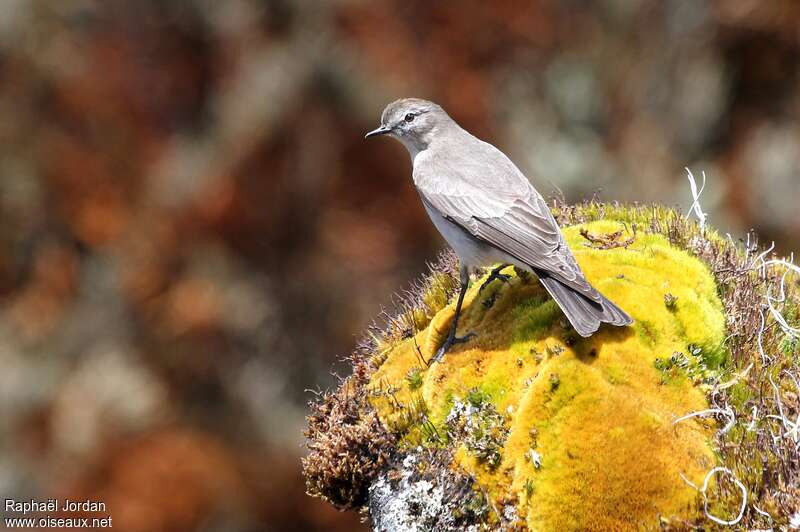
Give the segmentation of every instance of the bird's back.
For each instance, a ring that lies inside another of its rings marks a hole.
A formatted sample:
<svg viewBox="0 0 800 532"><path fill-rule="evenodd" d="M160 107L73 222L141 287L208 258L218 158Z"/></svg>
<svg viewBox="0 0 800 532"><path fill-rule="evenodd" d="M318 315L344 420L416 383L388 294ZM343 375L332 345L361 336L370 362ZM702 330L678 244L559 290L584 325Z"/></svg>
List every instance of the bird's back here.
<svg viewBox="0 0 800 532"><path fill-rule="evenodd" d="M484 200L486 209L493 210L495 201L505 207L516 199L527 198L532 194L537 194L526 177L506 155L494 146L475 137L456 125L455 128L447 130L432 143L428 149L418 155L414 160L413 178L417 188L424 192L443 193L454 195L468 195Z"/></svg>

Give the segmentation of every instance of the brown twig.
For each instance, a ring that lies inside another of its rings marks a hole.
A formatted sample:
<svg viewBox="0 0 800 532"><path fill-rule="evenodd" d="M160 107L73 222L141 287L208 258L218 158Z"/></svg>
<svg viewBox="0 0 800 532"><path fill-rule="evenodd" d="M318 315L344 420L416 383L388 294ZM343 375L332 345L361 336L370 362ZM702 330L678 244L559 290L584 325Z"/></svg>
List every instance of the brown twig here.
<svg viewBox="0 0 800 532"><path fill-rule="evenodd" d="M580 233L585 239L589 241L588 247L592 247L596 249L602 249L607 250L622 247L626 249L635 241L636 235L636 226L634 225L632 235L624 240L620 240L626 228L611 233L596 235L592 234L585 228L580 229Z"/></svg>

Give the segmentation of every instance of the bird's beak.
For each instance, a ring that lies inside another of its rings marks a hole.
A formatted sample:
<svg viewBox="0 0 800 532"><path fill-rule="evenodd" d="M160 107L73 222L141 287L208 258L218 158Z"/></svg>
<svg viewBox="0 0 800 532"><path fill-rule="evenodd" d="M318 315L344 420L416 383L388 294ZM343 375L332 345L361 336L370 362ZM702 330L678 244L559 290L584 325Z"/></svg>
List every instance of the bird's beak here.
<svg viewBox="0 0 800 532"><path fill-rule="evenodd" d="M393 130L389 127L384 125L381 125L381 126L369 132L365 135L365 138L367 138L375 136L387 134L391 132Z"/></svg>

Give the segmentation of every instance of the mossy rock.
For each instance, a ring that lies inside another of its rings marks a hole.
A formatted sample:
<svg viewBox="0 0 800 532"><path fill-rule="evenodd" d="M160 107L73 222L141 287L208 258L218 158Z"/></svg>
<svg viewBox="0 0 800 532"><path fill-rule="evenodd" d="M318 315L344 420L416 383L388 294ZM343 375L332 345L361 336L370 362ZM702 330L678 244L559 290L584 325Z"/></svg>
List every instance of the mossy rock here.
<svg viewBox="0 0 800 532"><path fill-rule="evenodd" d="M428 363L451 325L458 282L454 256L448 255L401 299L401 308L383 330L374 329L352 356L353 374L312 404L304 469L310 493L343 508L367 511L375 530L608 530L712 528L726 522L738 529L784 528L800 518L800 442L792 425L800 412L800 352L797 331L800 327L800 280L777 263L767 264L758 246L738 244L665 208L587 203L575 206L558 205L553 209L569 244L589 281L637 320L631 328L603 327L589 339L579 337L533 275L507 268L509 282L494 281L480 292L484 278L475 279L467 294L458 333L477 336L453 347L439 363ZM686 416L703 411L718 414Z"/></svg>
<svg viewBox="0 0 800 532"><path fill-rule="evenodd" d="M711 371L700 358L690 355L690 346L719 346L723 342L725 320L713 277L704 264L657 234L621 235L628 245L603 250L588 246L580 230L599 235L620 231L620 222L602 220L567 228L564 233L589 281L637 320L633 328L604 328L587 340L577 336L537 280L514 277L506 284L496 281L480 292L481 279L473 284L466 297L459 333L476 333L476 338L451 349L441 363L424 366L421 356L428 360L443 340L455 310L453 303L438 312L428 326L390 349L369 383L375 392L373 403L385 424L403 433L407 444L441 445L448 430L445 420L457 399L479 391L505 418L507 434L499 464L489 464L460 444L455 455L458 464L474 476L497 502L517 501L518 514L535 530L593 529L610 530L656 522L660 516L679 516L692 504L698 494L681 479L681 475L699 485L715 458L709 443L710 429L695 421L672 425L678 416L708 407L700 376ZM672 358L674 353L684 353L686 368L664 368L658 361ZM415 408L429 412L425 417L409 411ZM541 460L531 460L532 449ZM676 298L669 307L664 298Z"/></svg>

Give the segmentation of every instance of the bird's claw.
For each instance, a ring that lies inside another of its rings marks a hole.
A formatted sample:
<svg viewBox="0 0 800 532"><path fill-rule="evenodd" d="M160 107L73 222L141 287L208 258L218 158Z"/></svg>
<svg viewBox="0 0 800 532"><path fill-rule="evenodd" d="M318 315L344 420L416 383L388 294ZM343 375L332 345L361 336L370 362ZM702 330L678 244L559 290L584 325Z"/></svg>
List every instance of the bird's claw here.
<svg viewBox="0 0 800 532"><path fill-rule="evenodd" d="M431 362L439 362L443 357L452 345L464 343L472 338L478 336L474 333L469 333L462 337L450 336L447 339L437 351L431 360Z"/></svg>
<svg viewBox="0 0 800 532"><path fill-rule="evenodd" d="M506 284L511 279L511 275L499 273L505 265L492 271L485 281L482 284L479 289L479 293L483 291L491 282L495 280L499 280Z"/></svg>
<svg viewBox="0 0 800 532"><path fill-rule="evenodd" d="M464 343L475 337L477 337L477 334L473 332L474 333L469 333L462 337L453 337L450 343L452 345L462 343Z"/></svg>

